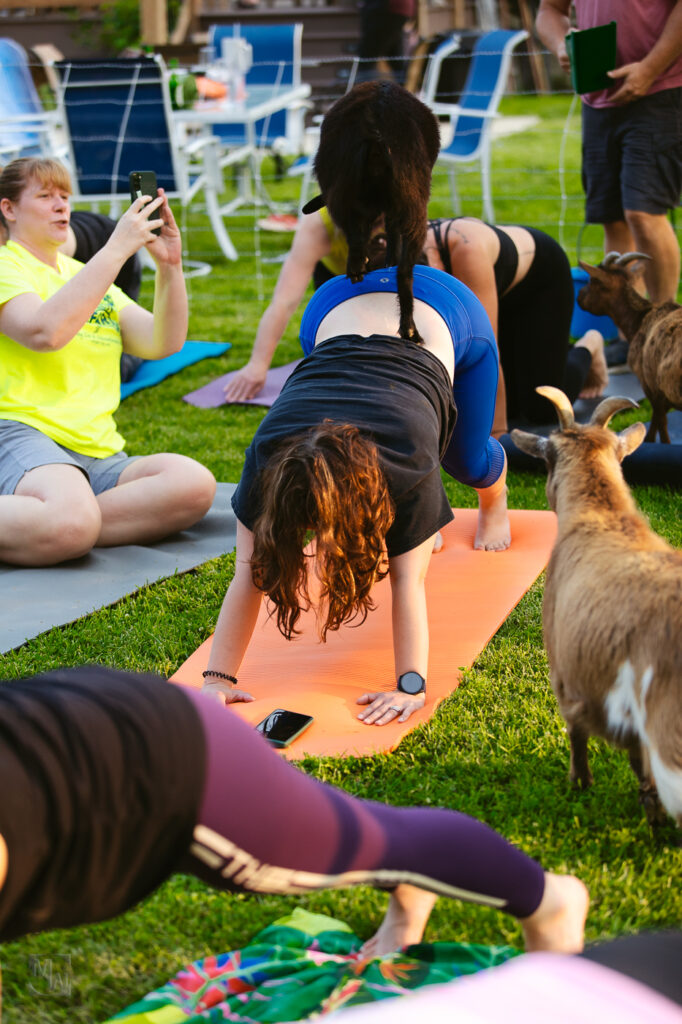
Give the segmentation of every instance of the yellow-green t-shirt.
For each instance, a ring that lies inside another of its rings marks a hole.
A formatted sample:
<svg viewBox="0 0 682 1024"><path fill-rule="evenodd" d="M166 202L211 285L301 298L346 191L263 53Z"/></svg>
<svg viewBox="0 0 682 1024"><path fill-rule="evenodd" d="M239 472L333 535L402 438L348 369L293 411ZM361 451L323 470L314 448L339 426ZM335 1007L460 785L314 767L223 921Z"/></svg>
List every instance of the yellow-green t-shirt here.
<svg viewBox="0 0 682 1024"><path fill-rule="evenodd" d="M117 430L113 415L120 402L120 360L122 348L119 314L132 300L113 284L88 321L68 344L54 352L34 352L0 332L0 418L22 422L36 428L60 444L88 456L105 457L120 451L125 442ZM0 306L15 296L29 292L37 293L44 302L83 268L83 264L59 253L57 270L40 261L19 244L9 241L0 251Z"/></svg>
<svg viewBox="0 0 682 1024"><path fill-rule="evenodd" d="M319 212L328 234L331 247L329 254L320 260L332 274L339 276L347 274L348 244L344 234L332 220L326 207L322 207Z"/></svg>

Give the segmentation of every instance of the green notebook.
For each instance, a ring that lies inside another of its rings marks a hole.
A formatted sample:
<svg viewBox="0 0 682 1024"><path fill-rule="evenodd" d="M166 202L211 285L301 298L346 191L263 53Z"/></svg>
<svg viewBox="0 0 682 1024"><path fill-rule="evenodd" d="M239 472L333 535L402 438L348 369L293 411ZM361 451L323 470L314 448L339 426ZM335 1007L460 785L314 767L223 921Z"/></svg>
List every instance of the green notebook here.
<svg viewBox="0 0 682 1024"><path fill-rule="evenodd" d="M593 92L610 87L616 84L605 73L616 68L616 22L612 21L606 24L587 29L573 31L566 36L566 47L571 63L572 84L576 93L581 94Z"/></svg>

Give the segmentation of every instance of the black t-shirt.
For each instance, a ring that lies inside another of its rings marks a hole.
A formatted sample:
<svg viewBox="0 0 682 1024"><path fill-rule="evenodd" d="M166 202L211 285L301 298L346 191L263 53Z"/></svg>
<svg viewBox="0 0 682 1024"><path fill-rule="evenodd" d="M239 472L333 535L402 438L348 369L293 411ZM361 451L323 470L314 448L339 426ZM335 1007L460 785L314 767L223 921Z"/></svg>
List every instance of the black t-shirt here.
<svg viewBox="0 0 682 1024"><path fill-rule="evenodd" d="M231 500L237 518L251 530L261 507L259 473L277 446L284 440L319 424L323 419L352 424L377 445L379 458L397 514L385 540L389 555L396 556L413 549L452 519L452 511L440 478L440 460L447 447L457 418L451 383L441 360L420 345L394 337L349 335L330 339L318 345L293 371L273 407L262 422L249 446L240 483Z"/></svg>
<svg viewBox="0 0 682 1024"><path fill-rule="evenodd" d="M141 899L171 874L189 848L203 790L205 766L205 744L202 726L193 706L179 688L157 678L93 666L55 671L0 687L0 832L8 846L8 876L0 894L0 942L29 932L101 920L117 915Z"/></svg>

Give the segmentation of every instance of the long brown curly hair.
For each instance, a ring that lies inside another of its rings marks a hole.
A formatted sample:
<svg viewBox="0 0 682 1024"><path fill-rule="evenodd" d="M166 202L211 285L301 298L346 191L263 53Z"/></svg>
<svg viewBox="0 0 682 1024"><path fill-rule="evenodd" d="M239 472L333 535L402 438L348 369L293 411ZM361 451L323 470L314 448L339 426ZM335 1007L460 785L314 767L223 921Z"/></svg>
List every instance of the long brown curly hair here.
<svg viewBox="0 0 682 1024"><path fill-rule="evenodd" d="M267 595L276 608L278 629L288 640L301 631L296 628L301 612L312 607L308 568L311 556L304 551L311 532L315 535L315 574L319 583L318 618L320 638L359 616L361 623L374 605L369 593L374 583L389 572L384 539L394 517L394 508L378 458L376 446L351 425L327 421L285 441L270 458L262 473L262 510L254 525L254 545L251 567L254 584Z"/></svg>

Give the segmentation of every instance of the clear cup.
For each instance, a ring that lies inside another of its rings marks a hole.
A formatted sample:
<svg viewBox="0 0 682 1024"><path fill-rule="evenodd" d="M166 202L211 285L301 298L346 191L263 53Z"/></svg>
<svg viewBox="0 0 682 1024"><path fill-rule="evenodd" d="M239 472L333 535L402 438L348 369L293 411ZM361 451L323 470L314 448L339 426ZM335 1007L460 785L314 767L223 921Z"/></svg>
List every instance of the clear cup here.
<svg viewBox="0 0 682 1024"><path fill-rule="evenodd" d="M201 68L206 69L212 65L216 58L216 51L214 45L207 45L201 47L199 51L199 59L198 63Z"/></svg>

